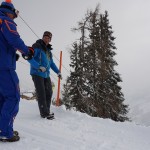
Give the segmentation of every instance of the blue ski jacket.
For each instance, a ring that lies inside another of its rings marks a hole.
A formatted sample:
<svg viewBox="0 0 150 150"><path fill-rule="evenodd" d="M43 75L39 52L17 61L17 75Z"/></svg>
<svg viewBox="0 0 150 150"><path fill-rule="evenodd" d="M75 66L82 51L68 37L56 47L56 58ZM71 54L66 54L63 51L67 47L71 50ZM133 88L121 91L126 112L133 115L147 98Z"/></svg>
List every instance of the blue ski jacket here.
<svg viewBox="0 0 150 150"><path fill-rule="evenodd" d="M15 22L0 11L0 132L0 137L4 137L9 138L13 137L13 121L19 110L20 93L19 86L19 80L17 75L15 71L16 67L16 51L18 50L22 53L26 55L28 55L28 48L24 43L20 37L17 31Z"/></svg>
<svg viewBox="0 0 150 150"><path fill-rule="evenodd" d="M16 68L16 51L18 50L22 53L26 55L28 55L28 48L24 43L17 31L16 24L13 20L8 17L3 13L0 10L0 70L8 70L12 69L15 70Z"/></svg>
<svg viewBox="0 0 150 150"><path fill-rule="evenodd" d="M29 59L30 67L30 73L31 75L35 75L40 76L44 78L48 78L50 75L50 68L56 73L58 74L60 72L53 60L53 57L51 51L52 49L50 44L49 44L46 46L42 39L38 39L40 40L37 40L35 44L33 44L34 52L34 56L30 61ZM42 66L46 68L46 71L45 72L41 72L39 69L41 65Z"/></svg>

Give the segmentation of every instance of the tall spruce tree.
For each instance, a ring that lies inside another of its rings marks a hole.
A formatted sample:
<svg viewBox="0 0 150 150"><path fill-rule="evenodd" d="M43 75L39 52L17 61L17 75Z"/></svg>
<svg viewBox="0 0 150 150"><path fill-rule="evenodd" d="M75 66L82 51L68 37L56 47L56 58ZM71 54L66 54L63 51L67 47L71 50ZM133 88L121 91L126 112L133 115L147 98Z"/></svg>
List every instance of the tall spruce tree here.
<svg viewBox="0 0 150 150"><path fill-rule="evenodd" d="M73 45L71 52L71 62L70 67L72 68L72 72L68 78L63 94L63 101L67 108L75 108L79 111L84 112L90 115L105 118L110 118L116 121L123 121L128 120L126 115L128 111L128 105L123 104L124 100L124 96L118 83L122 81L119 74L115 71L114 67L118 64L114 59L116 47L115 46L112 28L109 24L108 14L107 10L104 15L99 13L99 6L97 6L94 12L92 11L88 11L83 20L78 24L78 28L73 29L81 32L81 37L78 42L76 41Z"/></svg>
<svg viewBox="0 0 150 150"><path fill-rule="evenodd" d="M85 112L84 109L85 106L82 101L82 91L80 87L84 81L83 80L83 62L82 51L81 53L82 47L80 43L78 46L77 42L75 42L72 47L71 52L71 62L70 67L73 68L70 75L67 79L66 85L64 85L64 92L62 93L63 97L63 99L62 100L65 105L67 109L69 109L73 107L76 108L77 111Z"/></svg>
<svg viewBox="0 0 150 150"><path fill-rule="evenodd" d="M101 61L101 67L99 75L100 81L99 88L98 88L100 95L101 98L102 96L102 103L101 103L103 106L101 111L99 115L101 116L101 115L106 118L110 118L116 121L123 121L128 120L127 116L126 115L128 111L128 106L123 103L125 99L123 94L121 91L121 87L117 84L122 81L119 74L119 73L116 72L114 68L117 64L118 65L116 61L114 60L114 56L116 55L115 51L116 49L114 41L115 39L113 36L112 26L109 25L108 13L106 10L105 14L100 14L100 17L99 24L101 36L100 37L100 48L98 52L98 56Z"/></svg>

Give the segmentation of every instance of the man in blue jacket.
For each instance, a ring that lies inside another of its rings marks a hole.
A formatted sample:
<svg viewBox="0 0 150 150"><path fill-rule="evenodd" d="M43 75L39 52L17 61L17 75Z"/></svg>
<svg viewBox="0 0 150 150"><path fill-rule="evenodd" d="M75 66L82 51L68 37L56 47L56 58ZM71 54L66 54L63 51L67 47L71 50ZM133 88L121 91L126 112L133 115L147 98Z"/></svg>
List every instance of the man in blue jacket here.
<svg viewBox="0 0 150 150"><path fill-rule="evenodd" d="M33 55L34 50L33 49L26 46L23 41L20 37L17 31L15 22L13 21L18 15L18 11L15 9L13 4L9 1L3 2L1 3L0 8L0 141L4 141L11 142L18 141L20 138L18 134L18 132L13 130L13 123L16 115L17 115L19 108L20 95L19 88L19 82L18 77L15 71L16 69L16 52L17 50L21 52L25 57L26 55L26 59L31 59Z"/></svg>
<svg viewBox="0 0 150 150"><path fill-rule="evenodd" d="M50 68L57 74L59 78L62 78L61 74L59 70L55 64L53 60L51 50L52 50L51 46L53 46L49 44L51 41L52 35L49 31L45 31L43 35L43 38L36 41L36 43L32 46L34 49L34 57L30 60L29 61L31 65L30 73L32 77L35 87L36 91L38 104L41 117L44 118L50 119L54 119L54 114L52 114L50 113L50 109L52 93L52 88L50 76Z"/></svg>

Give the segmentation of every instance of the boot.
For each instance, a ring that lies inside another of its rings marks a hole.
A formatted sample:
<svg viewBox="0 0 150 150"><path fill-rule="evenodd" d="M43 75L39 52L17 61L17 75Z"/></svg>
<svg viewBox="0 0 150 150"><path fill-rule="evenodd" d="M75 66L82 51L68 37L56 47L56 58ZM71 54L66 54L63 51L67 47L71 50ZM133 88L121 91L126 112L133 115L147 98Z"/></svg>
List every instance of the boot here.
<svg viewBox="0 0 150 150"><path fill-rule="evenodd" d="M51 120L55 119L54 116L54 115L49 114L46 118L49 120Z"/></svg>
<svg viewBox="0 0 150 150"><path fill-rule="evenodd" d="M48 118L46 119L50 120L54 119L54 113L53 115L49 114L47 115L41 115L42 118Z"/></svg>
<svg viewBox="0 0 150 150"><path fill-rule="evenodd" d="M13 135L13 137L11 138L0 138L0 141L5 142L15 142L20 140L20 137L17 135Z"/></svg>

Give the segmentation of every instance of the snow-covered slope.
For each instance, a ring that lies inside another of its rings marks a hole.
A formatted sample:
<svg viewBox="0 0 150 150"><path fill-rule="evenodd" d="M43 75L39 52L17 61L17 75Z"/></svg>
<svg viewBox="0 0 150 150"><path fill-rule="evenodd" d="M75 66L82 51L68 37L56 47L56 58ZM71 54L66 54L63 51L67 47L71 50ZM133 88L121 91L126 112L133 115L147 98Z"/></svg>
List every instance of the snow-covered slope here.
<svg viewBox="0 0 150 150"><path fill-rule="evenodd" d="M127 103L129 104L130 110L128 115L132 120L134 122L137 124L148 126L150 126L150 100L149 89L148 87L146 91L145 89L140 92L142 93L137 92L139 93L133 93L132 95L128 96L128 100Z"/></svg>
<svg viewBox="0 0 150 150"><path fill-rule="evenodd" d="M146 85L141 87L140 87L136 85L132 87L133 86L126 86L129 84L126 79L125 82L121 87L123 87L123 91L122 91L125 95L125 103L129 105L130 110L128 115L131 119L131 120L137 124L145 125L146 126L150 126L150 104L150 97L149 92L150 86L149 82L147 81L148 83L142 83ZM34 85L32 79L30 75L30 67L29 63L22 58L21 57L17 63L17 72L19 77L20 83L21 92L32 91L34 91ZM57 75L52 72L54 71L51 71L52 77L51 75L51 80L55 83L55 87L53 96L56 97L57 95ZM65 83L65 76L63 73L63 79L61 82L61 90L63 90L63 83Z"/></svg>
<svg viewBox="0 0 150 150"><path fill-rule="evenodd" d="M148 150L150 147L150 127L143 126L128 122L122 123L118 122L114 122L108 119L93 118L81 113L72 111L66 111L64 107L58 107L52 106L52 110L55 114L56 120L49 120L40 118L38 110L37 103L35 100L29 101L22 99L20 105L20 111L15 121L15 129L19 131L21 139L19 142L13 143L0 143L0 150L61 150L120 150Z"/></svg>

